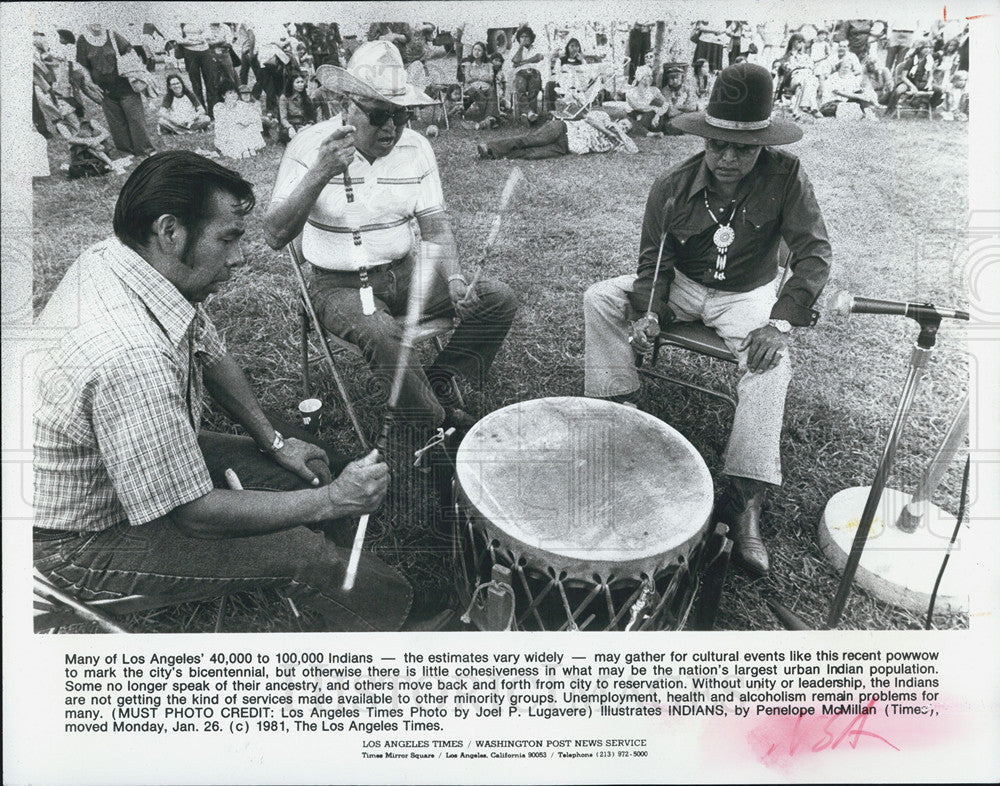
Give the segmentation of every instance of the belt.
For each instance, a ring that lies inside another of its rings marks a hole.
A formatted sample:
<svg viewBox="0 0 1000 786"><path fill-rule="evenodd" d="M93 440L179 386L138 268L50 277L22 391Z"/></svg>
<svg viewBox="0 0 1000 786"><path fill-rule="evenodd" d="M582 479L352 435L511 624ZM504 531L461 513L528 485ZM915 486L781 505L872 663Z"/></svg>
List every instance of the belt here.
<svg viewBox="0 0 1000 786"><path fill-rule="evenodd" d="M77 537L85 535L94 534L94 532L33 527L33 539L36 541L45 541L67 539L71 537Z"/></svg>
<svg viewBox="0 0 1000 786"><path fill-rule="evenodd" d="M342 277L342 281L349 282L351 285L360 287L363 286L360 276L360 271L356 270L333 270L322 268L310 263L314 276L335 277ZM369 266L366 268L366 272L369 276L380 273L387 272L403 264L407 260L407 256L384 264Z"/></svg>

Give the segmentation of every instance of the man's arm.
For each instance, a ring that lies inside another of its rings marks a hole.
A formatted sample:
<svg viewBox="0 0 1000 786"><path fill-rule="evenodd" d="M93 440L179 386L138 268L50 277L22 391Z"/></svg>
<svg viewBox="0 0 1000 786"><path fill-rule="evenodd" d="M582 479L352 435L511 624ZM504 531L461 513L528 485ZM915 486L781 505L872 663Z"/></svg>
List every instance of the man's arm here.
<svg viewBox="0 0 1000 786"><path fill-rule="evenodd" d="M281 249L301 233L309 214L320 194L332 178L344 172L354 157L354 126L343 126L333 131L321 144L315 163L308 167L290 194L286 198L271 202L264 223L265 241L274 249ZM276 194L287 179L299 176L304 165L289 156L287 150L274 185Z"/></svg>
<svg viewBox="0 0 1000 786"><path fill-rule="evenodd" d="M277 463L315 486L330 481L330 476L325 452L317 446L293 438L287 439L279 450L273 450L276 431L263 411L242 370L232 357L226 354L214 364L203 369L203 378L207 389L215 400L227 411L234 420L243 425L260 450L268 454ZM311 462L312 469L307 462Z"/></svg>
<svg viewBox="0 0 1000 786"><path fill-rule="evenodd" d="M825 224L811 185L797 161L787 186L782 207L781 233L791 252L791 275L786 282L771 312L771 318L785 320L793 325L808 326L813 325L819 314L812 309L829 276L832 254Z"/></svg>
<svg viewBox="0 0 1000 786"><path fill-rule="evenodd" d="M348 465L336 480L323 488L284 492L212 490L206 494L171 511L170 517L181 530L192 537L212 539L258 535L281 531L295 526L372 512L381 504L387 489L389 476L387 464L379 461L374 451L364 458Z"/></svg>

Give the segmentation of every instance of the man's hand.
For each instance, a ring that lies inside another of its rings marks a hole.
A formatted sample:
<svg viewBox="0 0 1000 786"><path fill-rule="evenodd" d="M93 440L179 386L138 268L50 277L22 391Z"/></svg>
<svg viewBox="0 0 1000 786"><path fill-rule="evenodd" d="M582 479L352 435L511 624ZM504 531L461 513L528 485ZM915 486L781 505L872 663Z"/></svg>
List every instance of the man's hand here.
<svg viewBox="0 0 1000 786"><path fill-rule="evenodd" d="M355 126L345 125L335 130L321 143L316 161L318 167L330 179L345 172L355 156L354 138Z"/></svg>
<svg viewBox="0 0 1000 786"><path fill-rule="evenodd" d="M465 319L471 315L478 304L479 300L478 296L474 288L470 287L466 282L458 278L454 278L448 282L449 293L449 297L459 319Z"/></svg>
<svg viewBox="0 0 1000 786"><path fill-rule="evenodd" d="M764 372L776 367L786 352L789 343L790 335L782 332L769 324L750 332L739 348L740 351L747 351L747 366L751 373Z"/></svg>
<svg viewBox="0 0 1000 786"><path fill-rule="evenodd" d="M388 488L389 473L387 464L379 459L378 452L374 450L366 456L347 465L342 473L331 483L326 488L331 504L340 510L344 510L342 515L358 515L372 512L381 505Z"/></svg>
<svg viewBox="0 0 1000 786"><path fill-rule="evenodd" d="M272 454L273 460L279 465L302 478L313 487L328 484L332 479L327 454L319 446L293 438L289 438L284 441L282 449ZM316 469L315 473L309 464Z"/></svg>
<svg viewBox="0 0 1000 786"><path fill-rule="evenodd" d="M631 323L629 341L634 350L644 354L652 351L656 337L660 334L660 329L657 316L650 312Z"/></svg>

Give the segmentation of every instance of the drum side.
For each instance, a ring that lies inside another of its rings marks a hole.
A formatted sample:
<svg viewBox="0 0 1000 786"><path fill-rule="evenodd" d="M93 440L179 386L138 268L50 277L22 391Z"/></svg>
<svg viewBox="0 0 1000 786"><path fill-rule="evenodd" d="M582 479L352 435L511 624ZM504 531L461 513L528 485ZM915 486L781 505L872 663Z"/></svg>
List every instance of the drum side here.
<svg viewBox="0 0 1000 786"><path fill-rule="evenodd" d="M498 545L516 558L581 577L650 574L684 558L709 525L714 493L707 466L692 445L671 427L646 413L600 400L564 397L522 402L492 413L477 424L464 439L458 454L456 478L462 504Z"/></svg>

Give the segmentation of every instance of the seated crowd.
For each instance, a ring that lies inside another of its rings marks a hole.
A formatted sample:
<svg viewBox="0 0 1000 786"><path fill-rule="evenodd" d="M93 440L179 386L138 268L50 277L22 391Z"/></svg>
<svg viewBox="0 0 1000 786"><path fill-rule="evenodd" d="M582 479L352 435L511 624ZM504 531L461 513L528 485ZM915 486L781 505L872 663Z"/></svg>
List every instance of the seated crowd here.
<svg viewBox="0 0 1000 786"><path fill-rule="evenodd" d="M633 52L625 64L609 65L585 51L578 37L564 37L553 51L546 51L529 24L517 28L506 56L482 41L464 42L464 24L453 32L457 78L454 86L430 85L424 63L430 50L425 32L402 23L373 23L366 37L395 45L411 80L445 105L445 112L460 114L462 127L479 131L510 123L541 129L552 120L575 121L602 103L613 120L628 119L630 136L674 134L670 121L678 115L704 109L722 61L715 38L730 39L729 63L759 62L774 52L781 55L768 64L776 84L776 103L798 120L805 116L847 119L896 115L901 107L926 108L942 119L968 119L968 31L945 27L924 33L864 20L848 20L831 28L803 25L797 30L765 28L761 48L750 42L748 23L726 23L725 33L699 21L692 62L665 62L652 50ZM344 62L347 54L338 24L285 24L266 28L245 23L182 24L164 34L154 25L128 26L126 35L94 23L75 34L68 30L35 33L33 108L35 126L44 138L65 137L70 145L74 176L105 174L125 167L156 150L146 125L146 100L155 108L158 134L194 134L215 130L214 148L224 157L241 158L254 155L272 139L285 144L304 128L328 118L337 110L315 76L317 67ZM162 98L153 73L161 61L167 68ZM548 140L558 136L552 126L538 138ZM104 124L94 118L95 105L104 112ZM625 70L633 75L625 86L622 81Z"/></svg>

